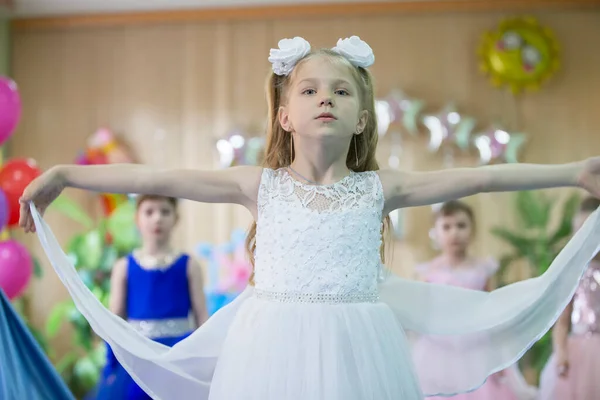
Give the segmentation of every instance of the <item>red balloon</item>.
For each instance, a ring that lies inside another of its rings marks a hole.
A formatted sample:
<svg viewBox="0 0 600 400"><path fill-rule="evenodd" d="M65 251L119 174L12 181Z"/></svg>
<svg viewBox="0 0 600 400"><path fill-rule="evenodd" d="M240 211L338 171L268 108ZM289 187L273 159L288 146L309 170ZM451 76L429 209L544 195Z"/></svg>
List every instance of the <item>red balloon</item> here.
<svg viewBox="0 0 600 400"><path fill-rule="evenodd" d="M9 211L9 215L8 226L11 227L17 224L19 219L20 209L19 199L29 183L41 174L41 170L37 167L36 162L32 159L12 159L5 164L0 171L0 187L4 192L7 198Z"/></svg>

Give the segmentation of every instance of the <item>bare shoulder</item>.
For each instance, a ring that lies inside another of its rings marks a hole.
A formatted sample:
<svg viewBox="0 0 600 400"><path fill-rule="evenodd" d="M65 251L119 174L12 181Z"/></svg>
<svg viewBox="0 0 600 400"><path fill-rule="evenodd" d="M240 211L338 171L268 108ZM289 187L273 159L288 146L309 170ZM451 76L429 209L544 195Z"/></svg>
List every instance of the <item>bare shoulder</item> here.
<svg viewBox="0 0 600 400"><path fill-rule="evenodd" d="M127 259L128 258L125 257L118 259L113 266L111 274L111 279L115 280L118 279L126 279L127 275Z"/></svg>
<svg viewBox="0 0 600 400"><path fill-rule="evenodd" d="M264 168L257 166L241 166L229 168L235 171L235 178L240 191L241 191L243 198L241 202L251 213L254 218L257 219L257 203L258 195L262 174Z"/></svg>
<svg viewBox="0 0 600 400"><path fill-rule="evenodd" d="M391 194L397 193L401 193L402 189L410 175L408 172L400 170L394 169L380 169L378 173L384 192Z"/></svg>
<svg viewBox="0 0 600 400"><path fill-rule="evenodd" d="M203 272L202 271L200 263L194 258L191 256L188 257L187 268L187 273L188 277L202 277Z"/></svg>
<svg viewBox="0 0 600 400"><path fill-rule="evenodd" d="M255 200L258 194L262 173L265 168L258 166L241 166L231 168L237 170L237 174L238 182L242 190L246 196Z"/></svg>
<svg viewBox="0 0 600 400"><path fill-rule="evenodd" d="M395 169L382 169L378 171L379 178L381 182L384 197L386 204L390 201L396 202L405 190L405 186L410 176L407 172Z"/></svg>

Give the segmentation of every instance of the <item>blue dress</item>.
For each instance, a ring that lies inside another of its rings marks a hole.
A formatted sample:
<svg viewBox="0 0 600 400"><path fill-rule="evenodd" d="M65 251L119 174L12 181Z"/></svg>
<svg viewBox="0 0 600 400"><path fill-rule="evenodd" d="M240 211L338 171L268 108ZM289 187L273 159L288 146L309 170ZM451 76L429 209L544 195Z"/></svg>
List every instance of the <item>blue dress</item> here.
<svg viewBox="0 0 600 400"><path fill-rule="evenodd" d="M182 254L172 264L161 269L146 269L139 265L138 261L130 254L127 258L127 285L126 308L127 321L135 328L149 338L171 347L194 332L194 325L190 316L192 309L187 275L188 255ZM98 400L147 400L151 399L133 380L119 363L111 349L107 344L107 363L103 371L95 397Z"/></svg>
<svg viewBox="0 0 600 400"><path fill-rule="evenodd" d="M35 400L74 400L73 396L55 369L21 317L13 307L0 287L0 400L20 399Z"/></svg>

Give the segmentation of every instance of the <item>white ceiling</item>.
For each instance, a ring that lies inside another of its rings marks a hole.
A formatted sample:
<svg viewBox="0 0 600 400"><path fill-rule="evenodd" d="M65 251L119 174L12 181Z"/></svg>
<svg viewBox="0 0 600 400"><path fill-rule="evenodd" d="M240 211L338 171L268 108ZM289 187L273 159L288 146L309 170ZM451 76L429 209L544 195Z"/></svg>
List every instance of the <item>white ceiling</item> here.
<svg viewBox="0 0 600 400"><path fill-rule="evenodd" d="M339 3L364 2L369 0L328 0L324 1L314 0L12 0L14 16L23 17L99 13L108 13L138 11L211 8L260 6L269 5L285 5L315 3ZM386 0L391 2L396 1L410 1L408 0ZM416 0L420 2L429 0Z"/></svg>

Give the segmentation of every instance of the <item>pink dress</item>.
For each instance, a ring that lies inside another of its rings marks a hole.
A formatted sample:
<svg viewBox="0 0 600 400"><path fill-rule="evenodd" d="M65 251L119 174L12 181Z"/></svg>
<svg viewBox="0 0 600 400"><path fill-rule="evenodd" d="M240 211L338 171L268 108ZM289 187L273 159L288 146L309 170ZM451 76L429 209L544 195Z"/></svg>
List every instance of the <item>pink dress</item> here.
<svg viewBox="0 0 600 400"><path fill-rule="evenodd" d="M499 265L497 261L491 258L476 260L472 267L453 268L444 264L441 259L437 258L428 263L419 265L416 269L422 279L430 283L455 286L468 289L485 291L489 279L497 272ZM536 398L538 390L528 385L516 365L508 368L500 373L491 375L483 385L474 391L450 397L455 400L531 400ZM438 360L446 343L438 339L422 338L414 347L416 369L424 372L437 368L444 363L437 362L434 367L428 360L432 359L431 355L434 351ZM446 374L460 374L459 370L450 369ZM448 397L427 397L432 400L441 400L448 399ZM444 365L442 368L451 368Z"/></svg>
<svg viewBox="0 0 600 400"><path fill-rule="evenodd" d="M569 366L568 375L563 378L558 376L555 355L551 356L541 375L540 400L583 400L600 399L600 285L600 261L592 261L581 280L573 298L573 308L571 316L571 331L567 344L567 351Z"/></svg>

